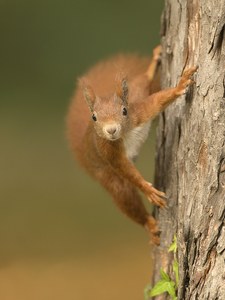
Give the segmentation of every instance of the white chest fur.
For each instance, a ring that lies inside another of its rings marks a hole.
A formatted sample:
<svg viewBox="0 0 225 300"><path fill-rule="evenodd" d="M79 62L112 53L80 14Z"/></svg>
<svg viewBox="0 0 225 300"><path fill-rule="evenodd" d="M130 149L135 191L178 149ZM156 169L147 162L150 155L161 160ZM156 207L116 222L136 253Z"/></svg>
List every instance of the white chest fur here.
<svg viewBox="0 0 225 300"><path fill-rule="evenodd" d="M138 156L141 147L146 140L147 139L151 123L151 121L140 126L135 128L128 132L124 139L124 143L126 154L129 160L133 160Z"/></svg>

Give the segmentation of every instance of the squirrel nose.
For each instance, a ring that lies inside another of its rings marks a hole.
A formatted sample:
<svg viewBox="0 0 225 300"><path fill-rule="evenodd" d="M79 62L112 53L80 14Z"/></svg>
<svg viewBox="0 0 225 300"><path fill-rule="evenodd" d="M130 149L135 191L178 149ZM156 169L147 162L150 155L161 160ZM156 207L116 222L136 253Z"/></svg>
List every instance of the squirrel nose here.
<svg viewBox="0 0 225 300"><path fill-rule="evenodd" d="M116 134L117 134L117 133L119 130L119 125L116 123L113 123L105 125L104 130L106 134L112 136Z"/></svg>
<svg viewBox="0 0 225 300"><path fill-rule="evenodd" d="M107 133L112 134L112 135L116 133L117 129L116 126L111 126L106 128Z"/></svg>

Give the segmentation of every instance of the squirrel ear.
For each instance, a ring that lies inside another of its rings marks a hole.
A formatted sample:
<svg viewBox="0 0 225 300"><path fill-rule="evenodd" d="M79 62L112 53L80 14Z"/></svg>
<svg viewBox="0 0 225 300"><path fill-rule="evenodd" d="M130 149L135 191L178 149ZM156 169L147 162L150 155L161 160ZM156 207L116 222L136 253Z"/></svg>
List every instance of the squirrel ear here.
<svg viewBox="0 0 225 300"><path fill-rule="evenodd" d="M116 76L116 92L117 96L119 96L125 104L127 104L128 98L128 90L127 77L122 73L120 73L120 74Z"/></svg>
<svg viewBox="0 0 225 300"><path fill-rule="evenodd" d="M96 96L91 86L88 84L86 79L85 78L81 78L80 80L79 78L79 83L83 92L84 97L91 111L93 112L93 107L95 102Z"/></svg>

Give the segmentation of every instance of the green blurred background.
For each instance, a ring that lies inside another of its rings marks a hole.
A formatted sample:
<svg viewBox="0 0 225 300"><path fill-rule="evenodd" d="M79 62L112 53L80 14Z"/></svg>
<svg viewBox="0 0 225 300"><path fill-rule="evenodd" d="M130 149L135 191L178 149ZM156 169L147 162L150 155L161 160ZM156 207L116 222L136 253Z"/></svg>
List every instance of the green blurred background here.
<svg viewBox="0 0 225 300"><path fill-rule="evenodd" d="M77 76L81 74L96 62L115 53L122 52L132 52L150 55L153 47L159 43L160 17L164 1L143 1L70 0L64 1L54 0L19 0L0 0L0 137L1 141L0 170L0 300L30 300L71 299L80 300L93 299L104 300L119 299L139 300L143 299L143 288L149 279L151 271L150 249L146 232L121 214L113 204L109 196L76 165L68 148L65 136L65 118L69 101L73 92ZM152 180L154 153L154 132L141 154L138 167L147 179Z"/></svg>

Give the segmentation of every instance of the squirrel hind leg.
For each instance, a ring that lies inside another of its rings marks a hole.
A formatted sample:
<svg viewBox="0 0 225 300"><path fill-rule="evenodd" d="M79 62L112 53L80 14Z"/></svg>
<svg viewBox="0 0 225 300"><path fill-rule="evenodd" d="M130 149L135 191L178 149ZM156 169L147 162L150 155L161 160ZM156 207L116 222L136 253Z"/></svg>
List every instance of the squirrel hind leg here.
<svg viewBox="0 0 225 300"><path fill-rule="evenodd" d="M147 211L142 201L142 199L138 191L128 180L118 176L113 172L107 172L107 176L104 176L104 180L101 182L108 192L111 194L116 205L123 213L135 222L141 225L147 229L150 235L151 241L154 245L159 245L160 242L159 237L159 232L156 221Z"/></svg>
<svg viewBox="0 0 225 300"><path fill-rule="evenodd" d="M142 201L141 197L135 186L126 179L124 177L120 176L110 168L107 168L102 174L101 178L98 178L101 183L105 189L109 192L112 197L115 204L121 211L135 222L143 226L145 226L148 219L148 213Z"/></svg>

